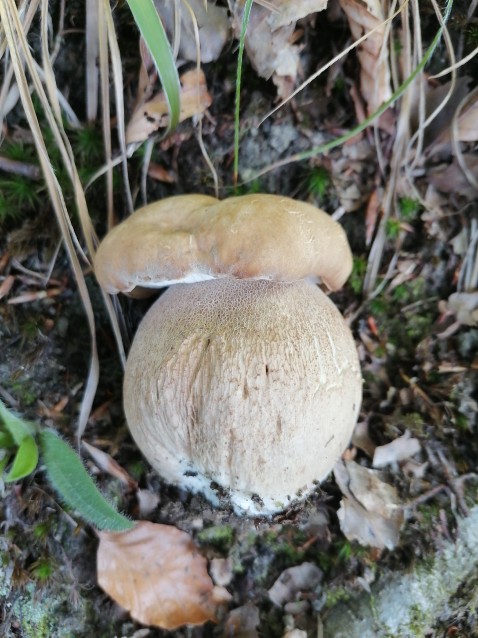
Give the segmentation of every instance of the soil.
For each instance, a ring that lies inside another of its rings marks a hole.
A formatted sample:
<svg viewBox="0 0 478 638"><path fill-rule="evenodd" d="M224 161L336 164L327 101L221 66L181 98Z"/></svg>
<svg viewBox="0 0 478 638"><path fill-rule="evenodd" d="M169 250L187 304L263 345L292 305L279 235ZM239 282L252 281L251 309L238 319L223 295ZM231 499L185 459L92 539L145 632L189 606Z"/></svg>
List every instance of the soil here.
<svg viewBox="0 0 478 638"><path fill-rule="evenodd" d="M325 156L287 166L245 184L255 172L292 153L304 151L356 123L354 104L347 90L334 91L325 104L325 79L311 85L257 129L257 123L276 102L275 86L259 78L246 59L243 77L239 188L232 185L233 122L236 51L231 47L220 59L204 67L213 100L209 115L203 122L203 140L219 173L220 195L255 190L278 193L313 202L331 212L343 208L342 220L356 258L354 272L344 290L332 296L340 310L350 318L364 373L364 398L359 422L366 423L373 445L384 445L407 432L420 441L420 451L411 464L395 462L383 472L408 508L398 547L379 551L344 537L337 515L342 495L332 476L302 503L270 519L244 519L226 507L215 509L199 495L187 494L164 483L147 465L128 433L122 410L122 371L110 325L93 274L86 276L95 312L101 370L99 385L85 440L111 455L141 488L159 499L147 520L174 525L192 535L206 559L228 559L230 603L216 623L168 632L135 624L97 585L95 571L96 533L63 505L45 478L41 467L18 484L4 486L0 510L0 634L8 638L72 638L241 636L245 637L320 636L335 605L364 596L383 574L410 573L437 559L446 543L454 545L462 519L476 506L478 484L474 477L478 455L478 328L469 324L450 328L456 319L442 305L455 290L463 258L451 241L477 217L476 192L467 200L451 194L446 217L422 207L404 221L406 233L388 235L381 272L395 256L411 276L395 271L401 281L368 298L361 289L370 249L366 236L368 203L377 186L378 167L374 136L367 132ZM52 296L13 304L4 302L32 290L45 289L31 273L46 273L59 236L46 197L30 209L26 205L16 219L0 217L0 276L15 276L14 288L0 306L0 399L24 417L55 429L74 445L74 433L90 361L90 340L84 313L68 261L60 249L50 279L61 292ZM177 179L173 184L148 179L149 201L189 191L213 194L213 181L200 150L191 120L153 148L153 162L172 169ZM476 576L469 576L445 597L442 609L427 625L404 635L478 637ZM59 86L70 95L81 120L84 95L73 95L74 86L84 85L81 62L85 45L73 29L84 19L81 3L68 3L66 26L72 29L57 63ZM268 591L287 568L311 562L323 572L320 581L280 606L272 604ZM102 470L83 452L84 461L103 492L134 519L140 516L136 492ZM137 39L125 6L120 5L118 23L124 55L125 94L134 95L138 62ZM129 338L152 301L120 300ZM312 44L328 18L321 16L304 24L304 67L313 66ZM98 185L88 193L91 214L99 234L104 233L104 192ZM451 38L459 39L467 3L458 3L451 26ZM26 126L20 106L7 117L7 134ZM372 459L357 445L351 445L346 457L370 468ZM134 194L139 192L141 163L138 155L130 160L130 175ZM118 220L127 214L123 188L115 187L115 209ZM358 63L353 56L341 71L347 84L353 84ZM440 165L435 159L417 178L418 191L424 195L428 186L427 170ZM334 41L322 37L321 54L333 56ZM239 609L240 629L233 629L231 611ZM382 133L383 149L394 143ZM424 11L425 28L431 17ZM346 29L343 20L336 34ZM285 634L295 629L306 633Z"/></svg>

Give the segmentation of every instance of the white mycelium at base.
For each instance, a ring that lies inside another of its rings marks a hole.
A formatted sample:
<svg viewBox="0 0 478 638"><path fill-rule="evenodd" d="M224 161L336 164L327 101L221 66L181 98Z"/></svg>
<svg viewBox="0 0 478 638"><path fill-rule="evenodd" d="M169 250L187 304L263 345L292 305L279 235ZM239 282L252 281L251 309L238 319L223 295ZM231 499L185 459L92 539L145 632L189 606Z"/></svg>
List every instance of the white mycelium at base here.
<svg viewBox="0 0 478 638"><path fill-rule="evenodd" d="M304 497L326 476L349 442L361 403L362 383L356 348L350 331L336 307L315 285L304 281L294 283L225 279L177 286L171 288L152 306L139 327L127 361L124 385L124 401L127 420L135 441L157 472L169 482L190 490L202 492L216 504L215 484L226 490L236 511L250 515L269 515Z"/></svg>

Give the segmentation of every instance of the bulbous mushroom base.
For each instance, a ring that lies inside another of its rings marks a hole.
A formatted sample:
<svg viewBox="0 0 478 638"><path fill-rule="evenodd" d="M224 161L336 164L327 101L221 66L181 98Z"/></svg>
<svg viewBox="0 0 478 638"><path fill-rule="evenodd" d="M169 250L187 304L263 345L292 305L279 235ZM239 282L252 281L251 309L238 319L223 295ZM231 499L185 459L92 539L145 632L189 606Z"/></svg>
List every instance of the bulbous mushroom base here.
<svg viewBox="0 0 478 638"><path fill-rule="evenodd" d="M252 515L268 515L286 508L292 501L303 498L327 475L349 442L361 404L362 382L358 358L351 333L336 307L316 286L307 282L283 283L226 279L173 286L152 306L139 327L127 361L124 385L124 401L127 420L134 439L153 467L167 481L195 492L199 491L217 505L217 486L227 493L236 512Z"/></svg>

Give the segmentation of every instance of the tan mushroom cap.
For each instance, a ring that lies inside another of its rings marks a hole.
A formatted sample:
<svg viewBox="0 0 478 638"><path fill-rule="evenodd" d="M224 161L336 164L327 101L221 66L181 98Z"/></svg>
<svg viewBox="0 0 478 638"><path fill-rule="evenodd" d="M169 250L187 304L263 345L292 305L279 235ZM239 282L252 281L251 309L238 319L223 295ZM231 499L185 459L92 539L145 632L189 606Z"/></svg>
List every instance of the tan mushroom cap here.
<svg viewBox="0 0 478 638"><path fill-rule="evenodd" d="M307 278L320 279L333 291L344 284L352 269L352 255L344 230L328 214L312 205L279 195L255 194L229 198L221 201L209 196L195 194L167 198L140 209L112 230L101 243L95 258L95 271L100 284L110 293L129 292L136 287L161 287L180 282L186 283L230 276L239 279L263 279L275 281L294 281Z"/></svg>

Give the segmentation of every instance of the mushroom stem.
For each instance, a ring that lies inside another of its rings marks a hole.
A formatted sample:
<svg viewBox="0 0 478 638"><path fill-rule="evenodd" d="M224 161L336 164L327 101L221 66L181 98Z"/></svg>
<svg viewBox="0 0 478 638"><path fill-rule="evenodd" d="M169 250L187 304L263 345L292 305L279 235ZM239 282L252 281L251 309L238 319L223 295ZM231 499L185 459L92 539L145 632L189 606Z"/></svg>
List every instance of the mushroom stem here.
<svg viewBox="0 0 478 638"><path fill-rule="evenodd" d="M139 327L128 358L124 383L124 404L129 427L138 445L153 466L167 481L194 491L201 491L214 503L218 502L217 485L227 491L234 509L240 513L268 515L285 508L291 501L305 497L328 473L349 442L361 402L361 374L354 342L349 329L336 307L318 287L304 280L291 283L222 278L199 283L175 285L167 290L151 308Z"/></svg>

